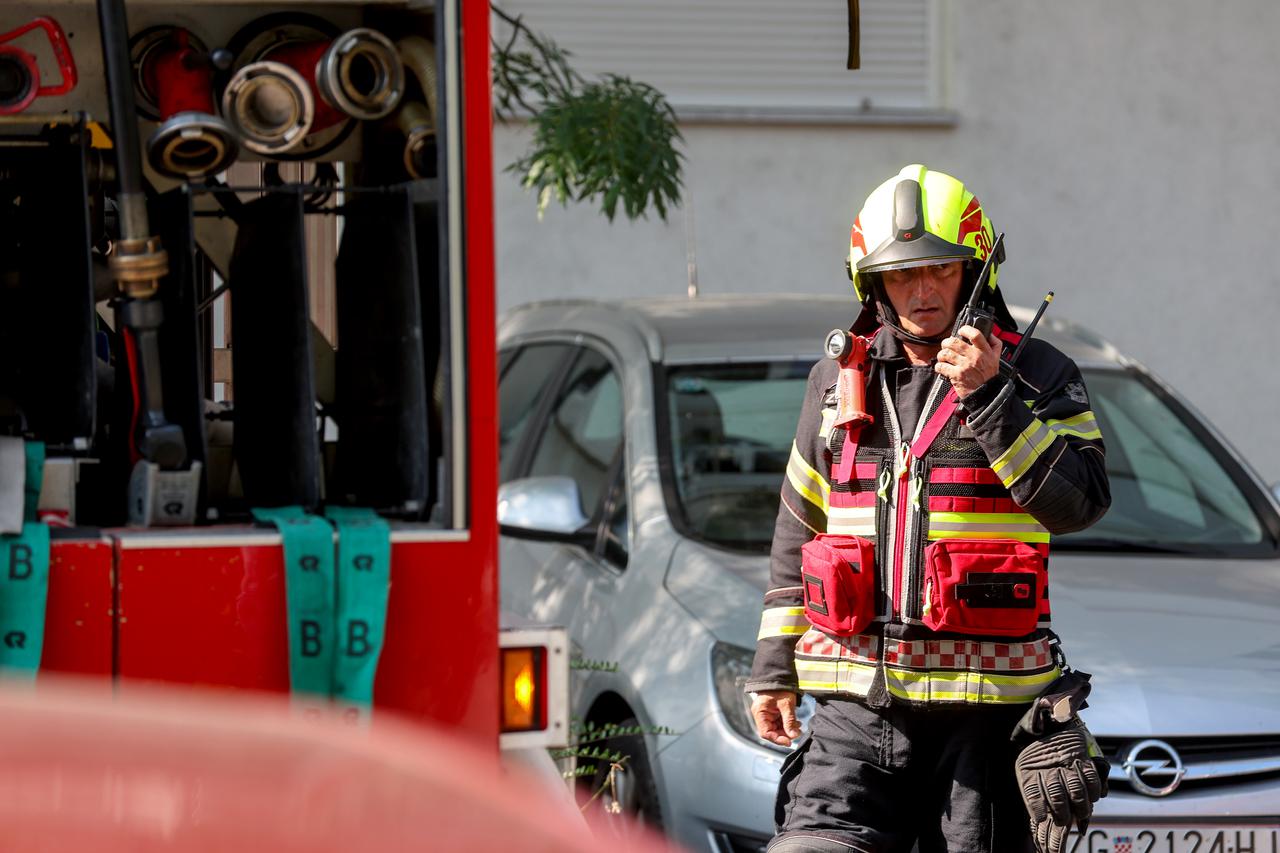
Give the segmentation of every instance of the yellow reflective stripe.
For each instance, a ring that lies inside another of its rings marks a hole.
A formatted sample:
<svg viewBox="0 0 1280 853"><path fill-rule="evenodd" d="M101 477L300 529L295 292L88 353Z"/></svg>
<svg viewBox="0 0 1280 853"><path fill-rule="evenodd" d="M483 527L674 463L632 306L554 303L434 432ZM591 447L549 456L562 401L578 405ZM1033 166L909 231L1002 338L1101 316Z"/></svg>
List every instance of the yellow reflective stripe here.
<svg viewBox="0 0 1280 853"><path fill-rule="evenodd" d="M875 673L875 666L844 660L821 661L796 658L795 665L799 690L813 692L840 692L864 696L869 692Z"/></svg>
<svg viewBox="0 0 1280 853"><path fill-rule="evenodd" d="M1044 672L1022 675L997 675L967 671L944 671L918 672L885 667L886 687L892 695L915 701L965 702L1013 704L1033 701L1046 686L1061 674L1056 666Z"/></svg>
<svg viewBox="0 0 1280 853"><path fill-rule="evenodd" d="M786 606L788 607L766 608L762 614L760 627L757 639L764 639L768 637L802 635L809 629L810 625L803 606Z"/></svg>
<svg viewBox="0 0 1280 853"><path fill-rule="evenodd" d="M1030 543L1046 543L1050 541L1050 533L1030 515L1025 513L977 513L931 512L928 517L929 521L928 537L932 539L955 538L1008 538Z"/></svg>
<svg viewBox="0 0 1280 853"><path fill-rule="evenodd" d="M1089 440L1100 440L1102 436L1094 413L1090 410L1065 419L1050 419L1045 422L1048 427L1057 434L1074 436Z"/></svg>
<svg viewBox="0 0 1280 853"><path fill-rule="evenodd" d="M821 438L826 439L829 437L836 415L836 409L824 408L821 413L822 419L819 434Z"/></svg>
<svg viewBox="0 0 1280 853"><path fill-rule="evenodd" d="M1032 423L1016 438L1009 448L994 461L991 466L1006 488L1010 487L1019 479L1054 440L1055 435L1040 419L1033 419Z"/></svg>
<svg viewBox="0 0 1280 853"><path fill-rule="evenodd" d="M814 679L798 678L798 687L801 691L813 693L824 692L836 692L838 689L838 682L830 680L818 680Z"/></svg>
<svg viewBox="0 0 1280 853"><path fill-rule="evenodd" d="M943 530L936 530L931 527L928 535L931 540L946 539L1012 539L1031 544L1048 544L1051 539L1051 534L1047 531L1040 533L997 530L998 531L987 531L968 529L955 531Z"/></svg>
<svg viewBox="0 0 1280 853"><path fill-rule="evenodd" d="M810 466L801 454L794 441L787 469L788 481L808 501L825 513L828 509L828 496L830 492L830 485L823 476Z"/></svg>

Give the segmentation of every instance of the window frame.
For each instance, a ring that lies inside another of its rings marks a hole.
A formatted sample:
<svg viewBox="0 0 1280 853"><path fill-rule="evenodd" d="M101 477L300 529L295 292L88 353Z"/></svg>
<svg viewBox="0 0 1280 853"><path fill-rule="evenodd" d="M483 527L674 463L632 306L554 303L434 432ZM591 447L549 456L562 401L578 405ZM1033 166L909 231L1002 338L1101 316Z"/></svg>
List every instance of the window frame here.
<svg viewBox="0 0 1280 853"><path fill-rule="evenodd" d="M499 349L498 393L497 398L500 407L502 382L506 373L521 352L531 346L552 345L565 346L565 352L554 369L554 373L545 387L550 391L534 406L524 432L514 444L510 452L516 454L520 459L513 476L504 481L500 479L499 484L526 477L531 462L529 453L535 435L544 427L549 412L571 366L576 361L578 344L574 341L552 340L533 340L513 343L509 349ZM501 475L501 454L497 462ZM501 424L501 414L499 410L497 423Z"/></svg>
<svg viewBox="0 0 1280 853"><path fill-rule="evenodd" d="M514 476L505 482L528 476L537 439L544 431L558 396L583 351L592 351L604 358L617 378L620 390L622 430L620 444L609 464L604 493L581 530L569 535L538 534L535 538L576 544L602 564L618 572L624 571L635 548L634 497L630 475L630 459L626 401L628 397L622 361L607 343L592 336L576 335L567 338L559 336L540 336L516 340L499 350L500 360L509 352L513 354L499 372L499 400L502 376L518 351L536 345L564 345L569 348L556 369L557 374L547 386L548 391L537 407L526 430L513 451L522 455ZM620 564L606 555L605 547L608 536L608 520L617 500L620 488L625 490L627 506L628 557ZM574 541L588 536L592 542L590 547ZM519 535L504 529L503 535Z"/></svg>
<svg viewBox="0 0 1280 853"><path fill-rule="evenodd" d="M671 452L672 443L670 402L668 394L668 368L677 368L706 362L673 363L654 363L652 373L657 464L666 513L672 526L680 536L712 549L739 556L757 557L768 554L769 550L751 550L730 547L700 535L686 523L686 515L679 492L678 481ZM746 363L778 362L812 367L814 362L810 359L797 357L765 357L737 360ZM785 473L779 477L778 487L780 495Z"/></svg>
<svg viewBox="0 0 1280 853"><path fill-rule="evenodd" d="M625 427L623 441L612 463L608 490L600 505L600 517L597 529L597 537L592 553L605 563L619 571L625 571L628 565L634 542L633 516L626 462L627 458L625 432ZM612 533L609 521L617 507L619 494L626 495L627 547L621 560L615 560L609 555L608 548Z"/></svg>

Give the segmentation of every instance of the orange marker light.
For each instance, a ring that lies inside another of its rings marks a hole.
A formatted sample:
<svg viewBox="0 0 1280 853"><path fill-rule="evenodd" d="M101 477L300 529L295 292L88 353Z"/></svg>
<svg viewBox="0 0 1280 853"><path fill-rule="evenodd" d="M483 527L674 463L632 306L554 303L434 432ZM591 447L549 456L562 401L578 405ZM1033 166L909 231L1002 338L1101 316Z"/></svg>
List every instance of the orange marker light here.
<svg viewBox="0 0 1280 853"><path fill-rule="evenodd" d="M502 713L500 728L501 732L533 731L546 728L546 676L545 649L539 647L501 648L501 677Z"/></svg>

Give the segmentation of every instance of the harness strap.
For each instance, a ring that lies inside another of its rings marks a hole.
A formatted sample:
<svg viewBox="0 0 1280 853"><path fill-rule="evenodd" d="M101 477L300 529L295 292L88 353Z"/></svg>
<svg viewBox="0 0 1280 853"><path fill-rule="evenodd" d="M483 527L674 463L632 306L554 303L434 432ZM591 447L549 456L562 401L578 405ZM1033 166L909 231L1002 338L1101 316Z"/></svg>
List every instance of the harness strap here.
<svg viewBox="0 0 1280 853"><path fill-rule="evenodd" d="M255 519L277 526L284 543L291 690L302 707L325 707L332 698L343 714L356 718L367 718L380 654L384 644L387 603L390 583L390 527L373 509L327 507L326 518L307 514L300 506L252 510ZM338 539L335 557L334 528Z"/></svg>
<svg viewBox="0 0 1280 853"><path fill-rule="evenodd" d="M855 463L859 436L863 425L857 421L849 424L846 430L842 446L840 462L835 466L834 474L838 482L847 482L851 480L855 470Z"/></svg>
<svg viewBox="0 0 1280 853"><path fill-rule="evenodd" d="M1016 347L1021 341L1024 336L1016 332L1006 331L1001 328L996 324L993 328L993 332L998 339L1005 343Z"/></svg>
<svg viewBox="0 0 1280 853"><path fill-rule="evenodd" d="M949 389L943 400L933 415L929 419L915 441L911 446L911 454L918 459L922 459L927 453L932 444L947 422L957 409L959 402L958 397L954 389Z"/></svg>
<svg viewBox="0 0 1280 853"><path fill-rule="evenodd" d="M935 413L928 421L911 447L911 454L918 459L922 459L926 454L947 422L958 408L959 400L954 388L950 388ZM1016 346L1023 336L1016 333L1003 331L999 326L993 326L995 336L1004 343ZM1007 347L1002 351L1001 358L1007 361L1011 355L1011 350Z"/></svg>
<svg viewBox="0 0 1280 853"><path fill-rule="evenodd" d="M323 707L331 694L335 643L335 565L332 527L324 518L308 515L301 506L251 510L256 520L276 525L283 540L288 621L290 689L302 707Z"/></svg>
<svg viewBox="0 0 1280 853"><path fill-rule="evenodd" d="M384 643L391 560L390 527L374 510L366 508L328 507L324 513L338 530L336 607L337 651L334 663L333 692L335 697L348 703L347 713L357 717L365 718L372 703L377 666Z"/></svg>

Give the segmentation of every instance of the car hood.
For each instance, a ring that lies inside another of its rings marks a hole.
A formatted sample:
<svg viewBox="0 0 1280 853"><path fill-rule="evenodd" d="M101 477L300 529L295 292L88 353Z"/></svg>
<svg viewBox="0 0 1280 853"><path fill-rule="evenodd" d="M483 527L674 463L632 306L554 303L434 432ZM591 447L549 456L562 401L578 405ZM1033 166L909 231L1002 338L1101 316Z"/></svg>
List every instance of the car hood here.
<svg viewBox="0 0 1280 853"><path fill-rule="evenodd" d="M1113 737L1280 734L1280 560L1060 553L1050 560L1054 625L1072 666L1093 674L1094 687L1086 717L1096 734ZM673 556L665 582L670 593L720 640L749 648L754 646L762 596L768 582L768 558L744 556L683 539Z"/></svg>
<svg viewBox="0 0 1280 853"><path fill-rule="evenodd" d="M759 624L763 594L768 585L769 561L768 556L748 556L682 538L670 561L665 583L671 595L719 640L750 649L754 647Z"/></svg>
<svg viewBox="0 0 1280 853"><path fill-rule="evenodd" d="M1280 733L1280 560L1059 554L1051 559L1051 589L1054 623L1072 666L1094 673L1094 690L1086 716L1095 733L1111 735L1152 735L1175 736Z"/></svg>

